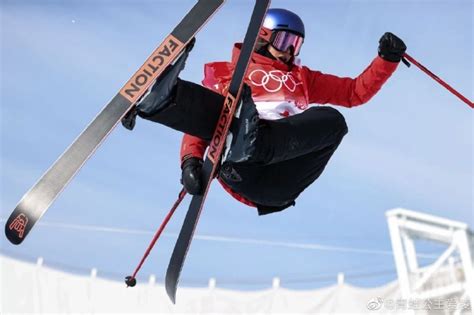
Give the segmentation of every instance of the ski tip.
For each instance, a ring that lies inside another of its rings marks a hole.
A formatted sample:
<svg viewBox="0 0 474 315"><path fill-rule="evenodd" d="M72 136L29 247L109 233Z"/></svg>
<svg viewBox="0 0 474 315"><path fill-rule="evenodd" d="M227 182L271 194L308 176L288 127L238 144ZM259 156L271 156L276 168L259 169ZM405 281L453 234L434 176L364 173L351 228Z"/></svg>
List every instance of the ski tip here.
<svg viewBox="0 0 474 315"><path fill-rule="evenodd" d="M32 202L20 202L15 208L8 219L5 225L5 234L7 238L12 244L17 245L21 244L24 240L40 217L36 215L34 210L26 204L30 203Z"/></svg>
<svg viewBox="0 0 474 315"><path fill-rule="evenodd" d="M12 233L10 229L9 230L8 225L6 225L5 228L5 235L6 237L10 242L11 243L15 245L19 245L22 243L23 239L18 237L15 233Z"/></svg>
<svg viewBox="0 0 474 315"><path fill-rule="evenodd" d="M21 239L20 239L11 233L8 232L6 228L5 234L7 239L14 245L19 245L21 244L23 240Z"/></svg>

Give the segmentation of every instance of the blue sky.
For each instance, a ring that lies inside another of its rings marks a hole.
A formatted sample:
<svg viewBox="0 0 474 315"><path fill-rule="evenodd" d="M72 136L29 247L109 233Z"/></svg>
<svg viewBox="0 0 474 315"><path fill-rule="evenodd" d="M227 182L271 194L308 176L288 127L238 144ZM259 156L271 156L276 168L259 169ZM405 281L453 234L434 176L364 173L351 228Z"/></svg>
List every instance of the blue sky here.
<svg viewBox="0 0 474 315"><path fill-rule="evenodd" d="M471 109L419 70L401 65L377 96L367 104L353 109L338 108L345 116L350 130L320 179L302 194L295 207L278 214L258 218L255 211L233 200L216 183L212 187L196 234L233 238L324 245L378 251L382 253L363 254L345 251L309 250L273 245L210 241L201 238L194 241L182 275L182 285L205 285L209 277L216 277L218 285L247 289L268 287L273 276L281 276L283 286L292 288L317 287L335 282L337 272L347 272L349 283L362 286L380 285L395 278L393 258L385 252L391 250L385 215L387 209L403 207L466 222L473 227L473 114ZM22 196L120 88L192 5L193 1L3 1L1 5L1 218L6 218ZM357 76L375 58L379 38L386 30L395 33L407 43L409 53L469 98L473 100L473 5L471 1L275 1L271 7L285 7L299 14L305 22L307 35L301 55L302 63L314 69L341 76ZM132 133L118 127L44 216L43 222L119 228L152 232L158 227L179 192L179 156L181 134L147 121L139 121ZM88 231L63 227L39 225L21 247L12 246L2 237L0 241L1 251L11 256L27 259L43 255L45 264L79 272L96 266L101 274L118 278L132 272L151 238L151 234ZM200 34L182 77L200 83L204 62L229 59L232 43L243 38L252 5L251 1L229 1ZM142 270L143 277L152 273L162 280L188 204L189 197L177 212ZM382 273L371 277L349 277L375 271ZM433 248L422 246L427 253Z"/></svg>

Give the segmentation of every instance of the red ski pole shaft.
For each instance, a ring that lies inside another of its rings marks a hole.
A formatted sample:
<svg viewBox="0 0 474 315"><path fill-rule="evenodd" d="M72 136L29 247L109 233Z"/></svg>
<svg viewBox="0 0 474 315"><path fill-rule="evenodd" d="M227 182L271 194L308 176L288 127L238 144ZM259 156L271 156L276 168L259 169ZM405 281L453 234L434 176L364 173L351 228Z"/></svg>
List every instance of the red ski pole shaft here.
<svg viewBox="0 0 474 315"><path fill-rule="evenodd" d="M146 251L137 267L136 268L132 276L126 278L134 279L141 268L146 259L150 253L159 237L174 213L177 208L186 195L186 190L185 192L184 187L180 192L178 198L167 215L157 231L154 236ZM130 287L134 285L130 285L127 283Z"/></svg>
<svg viewBox="0 0 474 315"><path fill-rule="evenodd" d="M420 69L427 74L436 81L447 89L472 108L474 108L474 103L468 99L448 84L437 76L424 66L418 62L412 57L406 53L405 52L404 57L414 64Z"/></svg>

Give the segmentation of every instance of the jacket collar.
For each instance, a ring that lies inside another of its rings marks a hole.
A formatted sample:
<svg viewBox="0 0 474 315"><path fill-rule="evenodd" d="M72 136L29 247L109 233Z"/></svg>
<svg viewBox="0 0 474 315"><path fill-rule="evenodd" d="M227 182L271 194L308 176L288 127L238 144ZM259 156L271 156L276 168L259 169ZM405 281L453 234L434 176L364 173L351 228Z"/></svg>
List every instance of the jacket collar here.
<svg viewBox="0 0 474 315"><path fill-rule="evenodd" d="M261 65L268 65L276 69L286 71L290 71L291 67L288 65L278 60L266 57L257 53L253 52L251 58L251 62ZM242 43L235 43L233 48L232 55L232 64L236 64L241 51Z"/></svg>

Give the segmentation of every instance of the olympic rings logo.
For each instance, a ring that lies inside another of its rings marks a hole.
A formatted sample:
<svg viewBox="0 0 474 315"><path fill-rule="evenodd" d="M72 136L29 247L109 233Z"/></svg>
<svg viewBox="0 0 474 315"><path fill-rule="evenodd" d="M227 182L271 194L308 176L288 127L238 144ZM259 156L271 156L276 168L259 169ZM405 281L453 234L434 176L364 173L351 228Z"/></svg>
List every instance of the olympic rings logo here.
<svg viewBox="0 0 474 315"><path fill-rule="evenodd" d="M280 91L284 85L290 92L295 92L297 86L302 84L301 82L297 82L293 76L290 72L285 73L280 70L273 70L267 73L267 72L261 69L256 69L249 74L248 79L251 81L253 85L263 87L267 92L271 93ZM259 73L262 76L258 76Z"/></svg>

